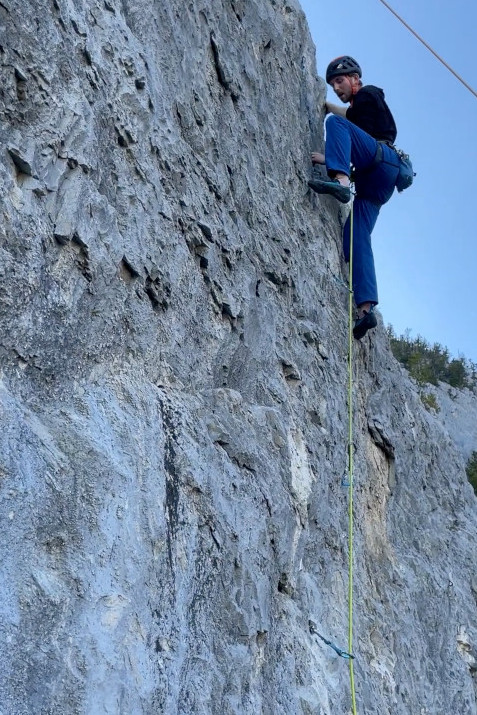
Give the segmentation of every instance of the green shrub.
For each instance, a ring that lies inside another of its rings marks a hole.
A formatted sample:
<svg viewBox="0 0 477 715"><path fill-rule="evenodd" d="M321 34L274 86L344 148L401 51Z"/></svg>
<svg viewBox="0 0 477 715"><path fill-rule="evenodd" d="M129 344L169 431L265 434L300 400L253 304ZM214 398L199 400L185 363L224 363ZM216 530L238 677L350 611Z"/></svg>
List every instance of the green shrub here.
<svg viewBox="0 0 477 715"><path fill-rule="evenodd" d="M467 387L471 389L477 387L477 365L463 357L451 360L448 349L437 343L431 346L422 336L411 338L409 329L404 335L398 336L394 333L393 327L389 325L387 331L392 351L397 360L406 368L414 379L421 384L430 384L437 385L439 381L445 382L456 388L460 389Z"/></svg>
<svg viewBox="0 0 477 715"><path fill-rule="evenodd" d="M430 393L421 392L420 394L421 400L428 411L433 410L439 413L440 408L437 402L436 398L434 394Z"/></svg>

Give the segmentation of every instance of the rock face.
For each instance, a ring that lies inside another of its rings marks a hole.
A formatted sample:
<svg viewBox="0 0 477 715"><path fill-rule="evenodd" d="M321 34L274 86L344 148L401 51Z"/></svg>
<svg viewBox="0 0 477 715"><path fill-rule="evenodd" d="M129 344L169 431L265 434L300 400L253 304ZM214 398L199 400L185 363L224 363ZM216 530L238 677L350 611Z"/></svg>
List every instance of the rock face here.
<svg viewBox="0 0 477 715"><path fill-rule="evenodd" d="M340 219L333 199L312 197L307 189L310 151L322 145L324 83L316 77L314 52L302 11L295 0L1 0L0 306L1 316L1 594L0 711L3 715L152 714L341 715L350 711L348 664L309 630L310 619L323 636L347 648L347 490L341 486L347 459L347 289L341 283ZM355 567L354 669L359 712L368 715L476 714L476 500L464 472L464 461L445 428L425 410L415 388L391 356L383 327L354 347Z"/></svg>
<svg viewBox="0 0 477 715"><path fill-rule="evenodd" d="M424 393L431 394L435 397L435 406L434 411L438 416L439 421L448 432L467 463L474 451L477 451L477 403L476 390L467 389L459 390L441 382L436 386L426 386Z"/></svg>

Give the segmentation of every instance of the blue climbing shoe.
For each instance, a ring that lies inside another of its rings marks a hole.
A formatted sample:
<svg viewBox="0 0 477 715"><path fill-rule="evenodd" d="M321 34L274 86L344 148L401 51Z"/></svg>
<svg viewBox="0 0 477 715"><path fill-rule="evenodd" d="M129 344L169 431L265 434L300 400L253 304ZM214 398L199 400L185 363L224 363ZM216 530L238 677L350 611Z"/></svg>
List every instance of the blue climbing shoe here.
<svg viewBox="0 0 477 715"><path fill-rule="evenodd" d="M314 190L317 194L328 194L332 196L342 203L348 203L351 198L351 191L349 186L344 186L336 179L329 179L325 180L312 178L308 183L308 186Z"/></svg>
<svg viewBox="0 0 477 715"><path fill-rule="evenodd" d="M355 339L359 340L363 338L367 331L376 327L377 325L377 320L376 316L373 311L373 307L371 307L369 311L364 313L363 317L356 319L353 329L353 334Z"/></svg>

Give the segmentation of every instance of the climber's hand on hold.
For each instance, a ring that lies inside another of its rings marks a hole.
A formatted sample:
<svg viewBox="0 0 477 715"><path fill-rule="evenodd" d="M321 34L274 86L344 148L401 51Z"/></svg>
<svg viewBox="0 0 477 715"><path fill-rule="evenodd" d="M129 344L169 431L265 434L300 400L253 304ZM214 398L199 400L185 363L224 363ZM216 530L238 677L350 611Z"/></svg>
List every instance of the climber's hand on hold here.
<svg viewBox="0 0 477 715"><path fill-rule="evenodd" d="M319 152L313 152L311 156L312 160L312 164L325 164L325 155Z"/></svg>

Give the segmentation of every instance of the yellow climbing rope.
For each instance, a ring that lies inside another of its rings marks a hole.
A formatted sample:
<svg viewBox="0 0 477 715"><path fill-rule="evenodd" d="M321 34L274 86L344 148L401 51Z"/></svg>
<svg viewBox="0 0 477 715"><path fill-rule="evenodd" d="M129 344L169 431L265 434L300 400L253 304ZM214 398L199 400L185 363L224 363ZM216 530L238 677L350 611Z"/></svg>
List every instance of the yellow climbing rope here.
<svg viewBox="0 0 477 715"><path fill-rule="evenodd" d="M354 214L352 201L350 216L350 243L349 266L349 311L348 352L348 486L349 492L348 507L349 511L348 528L348 653L353 654L353 335L352 331L353 321L353 227ZM350 685L353 715L357 715L356 699L354 679L353 660L351 656L349 663Z"/></svg>
<svg viewBox="0 0 477 715"><path fill-rule="evenodd" d="M348 481L347 485L349 490L348 505L348 640L349 668L352 715L357 715L357 710L353 663L353 562L354 558L353 549L353 436L353 304L353 226L354 216L352 202L350 216L350 241L349 264L349 318L348 347ZM440 57L413 29L385 0L380 0L415 37L477 98L477 92L454 71L451 66Z"/></svg>
<svg viewBox="0 0 477 715"><path fill-rule="evenodd" d="M354 215L352 202L350 216L350 240L349 263L349 306L348 357L348 479L347 485L349 490L348 505L348 650L349 668L352 715L357 715L357 710L353 663L354 659L353 655L353 562L354 558L353 549L353 436L353 301L353 227ZM433 50L431 46L420 37L393 9L385 0L380 0L431 53L477 98L477 92L466 82Z"/></svg>

